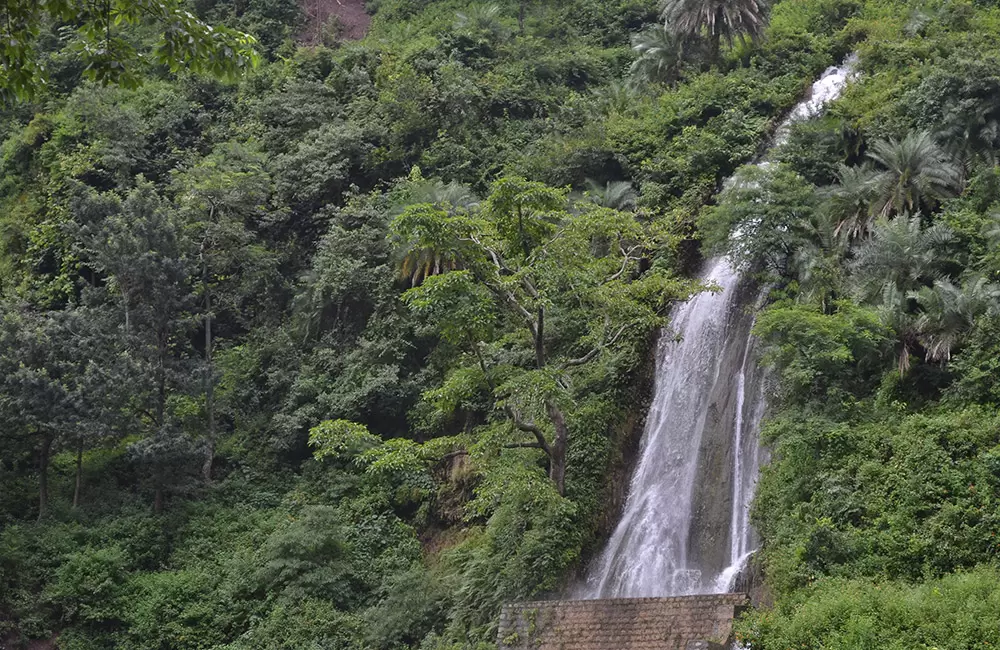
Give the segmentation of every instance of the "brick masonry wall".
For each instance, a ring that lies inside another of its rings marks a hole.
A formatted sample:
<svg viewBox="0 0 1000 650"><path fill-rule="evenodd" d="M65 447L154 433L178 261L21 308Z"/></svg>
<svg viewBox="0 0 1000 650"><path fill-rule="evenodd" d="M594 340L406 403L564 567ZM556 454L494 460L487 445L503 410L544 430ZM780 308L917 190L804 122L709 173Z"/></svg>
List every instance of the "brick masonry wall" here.
<svg viewBox="0 0 1000 650"><path fill-rule="evenodd" d="M551 601L509 604L503 608L499 625L498 646L501 650L712 650L730 646L733 620L748 603L743 593L668 598L622 599L578 601Z"/></svg>

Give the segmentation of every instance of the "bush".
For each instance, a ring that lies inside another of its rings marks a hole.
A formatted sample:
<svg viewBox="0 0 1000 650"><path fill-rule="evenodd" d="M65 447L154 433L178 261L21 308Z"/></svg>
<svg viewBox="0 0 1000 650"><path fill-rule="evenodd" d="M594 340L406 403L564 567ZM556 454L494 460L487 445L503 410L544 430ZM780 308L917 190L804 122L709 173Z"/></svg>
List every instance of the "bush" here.
<svg viewBox="0 0 1000 650"><path fill-rule="evenodd" d="M774 611L751 612L737 623L737 637L749 650L857 650L861 648L877 648L881 650L911 650L917 648L934 648L938 650L969 650L994 647L998 639L996 612L1000 611L1000 572L994 566L983 566L975 569L918 585L896 582L873 583L861 580L824 579Z"/></svg>
<svg viewBox="0 0 1000 650"><path fill-rule="evenodd" d="M70 624L89 623L116 623L121 617L123 588L126 582L130 567L126 553L118 545L102 548L88 547L68 555L56 571L54 580L47 589L47 597L61 609L61 622Z"/></svg>

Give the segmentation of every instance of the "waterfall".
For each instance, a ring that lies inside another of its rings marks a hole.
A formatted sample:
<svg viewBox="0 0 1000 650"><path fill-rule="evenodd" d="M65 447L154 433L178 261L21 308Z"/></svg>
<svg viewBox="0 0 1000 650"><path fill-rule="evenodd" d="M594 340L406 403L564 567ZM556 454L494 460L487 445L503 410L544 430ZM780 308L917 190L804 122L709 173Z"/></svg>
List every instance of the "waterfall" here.
<svg viewBox="0 0 1000 650"><path fill-rule="evenodd" d="M641 454L632 478L623 514L603 553L590 569L584 595L590 598L660 597L728 591L758 544L748 519L761 459L759 429L765 406L763 378L756 362L752 315L761 302L761 288L740 273L725 256L708 261L700 278L719 290L700 293L673 309L670 332L662 335L658 346L654 393L641 443ZM813 85L808 97L794 108L776 132L775 143L783 142L792 123L812 118L841 93L852 73L854 57L827 70Z"/></svg>

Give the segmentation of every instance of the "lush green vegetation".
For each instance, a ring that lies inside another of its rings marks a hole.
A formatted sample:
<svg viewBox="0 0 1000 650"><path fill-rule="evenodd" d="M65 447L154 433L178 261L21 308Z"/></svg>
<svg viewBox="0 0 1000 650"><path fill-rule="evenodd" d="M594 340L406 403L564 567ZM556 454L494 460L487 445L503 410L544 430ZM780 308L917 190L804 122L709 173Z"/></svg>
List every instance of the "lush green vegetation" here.
<svg viewBox="0 0 1000 650"><path fill-rule="evenodd" d="M778 607L744 622L754 648L872 646L969 647L992 638L966 614L994 606L1000 424L994 415L997 318L996 176L998 10L962 2L932 2L919 9L886 0L740 1L738 13L713 12L718 2L671 2L663 9L653 0L506 2L383 0L371 3L373 30L362 41L298 47L304 13L290 0L197 0L179 28L176 4L121 1L73 17L63 2L38 4L0 47L1 62L31 61L30 77L0 79L10 99L0 121L0 487L0 638L10 644L55 637L60 648L467 648L493 645L500 603L558 591L598 546L621 454L643 404L649 342L674 301L691 293L698 237L720 246L735 225L745 226L739 254L776 282L776 300L757 325L780 375L780 408L768 430L777 460L763 478L756 516L766 544L761 560ZM858 48L863 78L825 119L796 129L773 167L713 198L724 180L759 153L778 120L820 71ZM166 50L181 27L192 33L192 49ZM108 52L91 62L80 50L100 48L102 24ZM162 13L130 14L149 3Z"/></svg>

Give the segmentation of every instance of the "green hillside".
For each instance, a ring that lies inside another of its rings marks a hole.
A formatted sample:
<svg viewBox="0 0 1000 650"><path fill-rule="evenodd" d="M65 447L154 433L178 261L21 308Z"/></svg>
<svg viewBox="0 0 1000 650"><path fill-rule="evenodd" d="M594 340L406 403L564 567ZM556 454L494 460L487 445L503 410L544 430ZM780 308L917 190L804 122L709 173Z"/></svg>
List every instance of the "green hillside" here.
<svg viewBox="0 0 1000 650"><path fill-rule="evenodd" d="M702 257L727 251L773 289L756 325L775 382L764 433L773 458L761 477L753 517L764 546L753 560L764 600L739 623L739 638L751 650L978 649L1000 646L1000 387L1000 6L989 1L756 0L586 0L531 1L371 0L371 27L315 18L319 0L120 0L75 2L9 2L0 11L0 226L0 647L123 650L431 649L494 648L501 604L567 592L614 526L648 404L656 336L676 302L707 288L694 280ZM821 118L796 125L765 168L750 166L770 145L775 127L820 73L855 52L858 77Z"/></svg>

